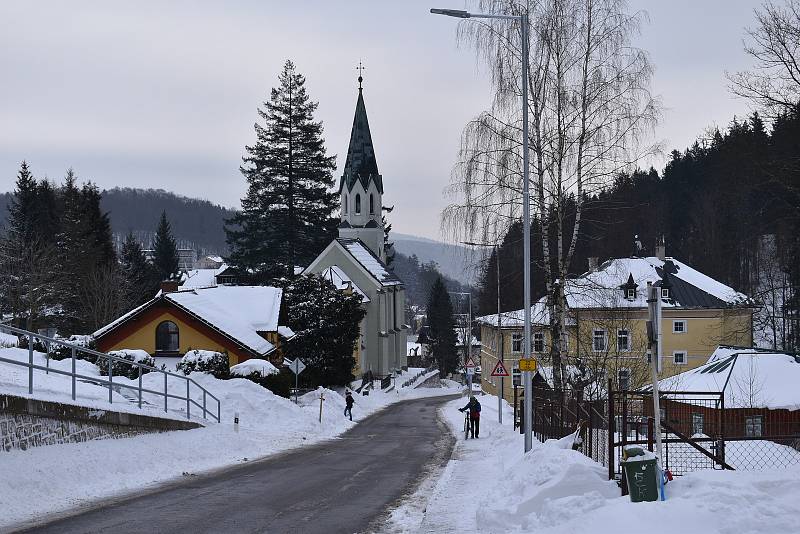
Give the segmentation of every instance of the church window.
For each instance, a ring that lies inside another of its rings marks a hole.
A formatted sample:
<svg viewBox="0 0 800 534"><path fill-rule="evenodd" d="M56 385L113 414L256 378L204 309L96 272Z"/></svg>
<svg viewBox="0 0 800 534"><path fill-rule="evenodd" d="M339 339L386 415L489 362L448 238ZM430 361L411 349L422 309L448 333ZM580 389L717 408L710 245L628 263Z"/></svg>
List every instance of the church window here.
<svg viewBox="0 0 800 534"><path fill-rule="evenodd" d="M156 351L161 352L177 352L179 349L179 331L177 325L171 321L163 321L156 327Z"/></svg>
<svg viewBox="0 0 800 534"><path fill-rule="evenodd" d="M360 194L356 194L355 201L355 214L361 214L361 199Z"/></svg>
<svg viewBox="0 0 800 534"><path fill-rule="evenodd" d="M374 198L373 194L370 194L369 201L369 211L370 215L374 215L375 213L374 202Z"/></svg>
<svg viewBox="0 0 800 534"><path fill-rule="evenodd" d="M346 214L347 214L348 206L348 200L347 195L344 195L343 198L343 213Z"/></svg>

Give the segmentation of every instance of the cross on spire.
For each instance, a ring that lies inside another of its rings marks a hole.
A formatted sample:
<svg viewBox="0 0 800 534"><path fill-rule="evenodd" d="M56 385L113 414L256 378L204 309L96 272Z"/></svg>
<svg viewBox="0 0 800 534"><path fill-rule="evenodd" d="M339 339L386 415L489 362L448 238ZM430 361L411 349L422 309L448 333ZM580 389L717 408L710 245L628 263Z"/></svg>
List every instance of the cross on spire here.
<svg viewBox="0 0 800 534"><path fill-rule="evenodd" d="M360 60L358 65L356 68L359 72L358 80L359 84L359 90L362 90L363 74L363 70L367 69L365 68Z"/></svg>

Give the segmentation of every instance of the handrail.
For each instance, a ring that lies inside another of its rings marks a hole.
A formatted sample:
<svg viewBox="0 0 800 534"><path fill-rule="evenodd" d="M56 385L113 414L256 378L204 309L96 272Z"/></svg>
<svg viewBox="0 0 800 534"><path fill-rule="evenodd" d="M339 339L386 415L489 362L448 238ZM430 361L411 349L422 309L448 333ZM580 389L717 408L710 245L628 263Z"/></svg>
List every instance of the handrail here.
<svg viewBox="0 0 800 534"><path fill-rule="evenodd" d="M72 399L76 401L76 379L81 379L108 388L109 394L109 403L113 402L113 388L126 388L138 391L138 407L142 409L142 393L164 396L164 411L169 412L168 398L186 401L186 418L191 419L191 404L201 409L203 418L221 422L221 402L217 397L190 377L167 371L149 365L104 353L61 340L0 323L0 330L27 337L29 357L27 362L0 357L0 362L27 367L29 371L29 394L33 394L34 389L33 370L39 370L72 377L71 391ZM108 360L108 380L103 380L98 378L77 373L75 364L77 351ZM50 368L49 344L60 345L71 349L71 372ZM113 362L118 362L138 367L138 386L113 381ZM142 387L142 376L145 369L149 372L161 373L164 378L164 392L156 391ZM33 349L34 339L48 343L47 366L33 364ZM182 395L177 395L168 391L168 376L186 381L186 392ZM192 383L202 392L202 405L190 397ZM216 414L206 406L208 396L216 402Z"/></svg>

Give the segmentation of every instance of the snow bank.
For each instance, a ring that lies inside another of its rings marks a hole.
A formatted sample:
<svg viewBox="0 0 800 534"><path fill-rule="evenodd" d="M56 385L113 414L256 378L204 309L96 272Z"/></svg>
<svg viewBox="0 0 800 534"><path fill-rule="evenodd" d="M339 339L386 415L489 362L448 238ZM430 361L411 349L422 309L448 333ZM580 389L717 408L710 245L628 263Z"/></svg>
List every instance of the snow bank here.
<svg viewBox="0 0 800 534"><path fill-rule="evenodd" d="M232 376L247 377L253 374L258 374L261 378L280 373L279 370L267 360L255 359L249 359L230 368L230 372Z"/></svg>
<svg viewBox="0 0 800 534"><path fill-rule="evenodd" d="M18 345L18 338L16 335L8 334L0 331L0 348L17 347Z"/></svg>

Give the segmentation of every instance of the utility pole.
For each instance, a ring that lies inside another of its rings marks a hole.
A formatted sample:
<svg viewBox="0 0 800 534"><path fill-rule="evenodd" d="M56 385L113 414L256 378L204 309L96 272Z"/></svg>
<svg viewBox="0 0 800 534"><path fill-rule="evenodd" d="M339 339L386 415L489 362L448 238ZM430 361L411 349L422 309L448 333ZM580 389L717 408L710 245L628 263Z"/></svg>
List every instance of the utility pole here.
<svg viewBox="0 0 800 534"><path fill-rule="evenodd" d="M648 281L647 285L648 323L648 335L651 373L653 393L654 426L656 442L656 450L659 461L663 461L662 448L660 397L658 375L661 371L662 363L662 312L660 288Z"/></svg>

